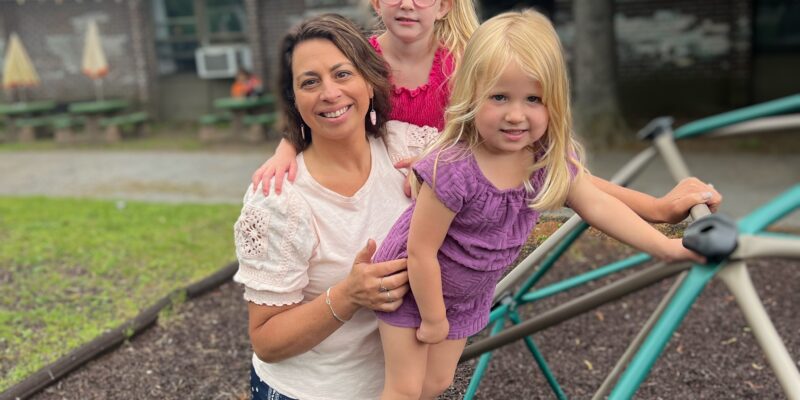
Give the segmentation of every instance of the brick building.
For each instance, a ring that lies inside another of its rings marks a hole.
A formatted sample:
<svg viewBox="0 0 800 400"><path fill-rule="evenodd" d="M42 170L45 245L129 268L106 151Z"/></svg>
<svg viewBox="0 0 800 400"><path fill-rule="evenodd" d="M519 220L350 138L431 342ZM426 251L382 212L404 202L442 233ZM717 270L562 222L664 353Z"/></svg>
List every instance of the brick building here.
<svg viewBox="0 0 800 400"><path fill-rule="evenodd" d="M0 59L5 53L5 44L12 32L18 33L42 81L42 86L28 90L28 97L54 99L60 101L86 100L93 97L92 81L80 73L84 37L89 20L96 20L101 30L104 50L112 68L104 85L108 97L124 97L143 102L150 102L153 96L152 81L152 47L145 44L150 42L145 24L147 14L144 2L137 0L80 1L76 0L54 1L12 1L2 0L0 7Z"/></svg>
<svg viewBox="0 0 800 400"><path fill-rule="evenodd" d="M287 28L306 17L323 12L338 12L366 24L371 17L364 0L0 0L0 58L11 31L19 34L42 79L42 86L29 90L28 98L45 98L65 102L91 99L94 95L92 82L79 72L84 33L89 20L97 20L111 71L104 84L105 96L126 98L139 102L164 119L192 119L210 109L214 98L226 96L232 78L204 79L198 76L195 49L213 46L244 46L250 51L251 67L270 87L275 73L274 63L280 38ZM625 111L633 114L676 113L702 115L790 94L800 92L800 60L800 0L616 0L617 63L621 98ZM564 42L569 58L574 32L570 0L484 0L479 2L484 17L515 6L541 6L550 13Z"/></svg>
<svg viewBox="0 0 800 400"><path fill-rule="evenodd" d="M632 114L679 113L690 115L705 115L800 92L800 76L790 71L800 70L800 1L730 0L615 0L615 30L617 46L617 72L620 96L625 111ZM570 0L555 1L554 21L569 53L574 31Z"/></svg>

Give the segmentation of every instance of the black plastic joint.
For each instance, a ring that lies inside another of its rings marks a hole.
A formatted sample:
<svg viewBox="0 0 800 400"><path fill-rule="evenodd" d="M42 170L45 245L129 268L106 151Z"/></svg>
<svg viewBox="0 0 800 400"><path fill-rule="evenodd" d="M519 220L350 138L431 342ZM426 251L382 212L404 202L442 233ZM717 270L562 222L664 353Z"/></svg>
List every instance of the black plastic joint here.
<svg viewBox="0 0 800 400"><path fill-rule="evenodd" d="M729 257L736 249L738 245L738 229L735 222L729 217L722 214L713 214L702 218L694 222L685 230L682 242L685 247L706 257L709 263L718 263Z"/></svg>

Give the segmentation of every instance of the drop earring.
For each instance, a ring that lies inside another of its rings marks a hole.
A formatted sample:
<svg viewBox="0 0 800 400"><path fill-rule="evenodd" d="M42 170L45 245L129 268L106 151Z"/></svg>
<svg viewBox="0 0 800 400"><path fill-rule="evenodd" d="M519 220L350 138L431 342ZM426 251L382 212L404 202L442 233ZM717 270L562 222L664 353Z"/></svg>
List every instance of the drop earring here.
<svg viewBox="0 0 800 400"><path fill-rule="evenodd" d="M370 110L369 114L371 123L374 127L375 126L377 122L377 114L374 108L373 102L371 98L370 101Z"/></svg>
<svg viewBox="0 0 800 400"><path fill-rule="evenodd" d="M306 137L304 127L304 125L301 121L300 128L301 132L301 136L304 142L306 141Z"/></svg>

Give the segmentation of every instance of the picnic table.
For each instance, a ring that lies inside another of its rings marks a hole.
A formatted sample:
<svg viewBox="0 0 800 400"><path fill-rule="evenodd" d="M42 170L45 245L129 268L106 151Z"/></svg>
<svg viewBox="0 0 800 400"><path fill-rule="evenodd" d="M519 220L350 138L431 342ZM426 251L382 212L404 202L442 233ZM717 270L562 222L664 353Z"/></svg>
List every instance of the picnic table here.
<svg viewBox="0 0 800 400"><path fill-rule="evenodd" d="M16 132L16 120L23 118L32 118L42 114L48 113L57 107L54 101L45 100L45 101L20 102L7 104L0 104L0 115L4 117L6 130L12 135ZM31 129L24 129L20 132L26 133L17 139L21 141L29 141L35 139L35 132Z"/></svg>
<svg viewBox="0 0 800 400"><path fill-rule="evenodd" d="M95 139L99 138L101 134L100 123L101 119L112 116L114 114L127 108L129 105L128 101L116 99L117 100L106 100L92 101L73 103L69 105L68 110L70 114L83 116L85 121L85 127L87 134L91 139Z"/></svg>
<svg viewBox="0 0 800 400"><path fill-rule="evenodd" d="M32 102L20 102L8 104L0 104L0 115L9 116L21 116L47 112L53 110L56 106L54 101L34 101Z"/></svg>
<svg viewBox="0 0 800 400"><path fill-rule="evenodd" d="M244 119L247 114L256 112L259 110L264 109L273 105L275 101L274 96L270 95L265 95L258 97L252 97L236 98L232 97L216 99L213 104L215 108L225 112L229 112L231 116L231 130L234 137L239 138L244 135Z"/></svg>

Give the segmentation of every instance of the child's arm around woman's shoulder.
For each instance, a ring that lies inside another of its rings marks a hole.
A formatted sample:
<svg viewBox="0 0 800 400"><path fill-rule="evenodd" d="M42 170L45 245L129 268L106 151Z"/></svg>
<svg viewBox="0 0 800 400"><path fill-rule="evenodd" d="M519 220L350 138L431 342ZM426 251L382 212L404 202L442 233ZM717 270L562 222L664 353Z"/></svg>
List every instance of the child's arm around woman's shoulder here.
<svg viewBox="0 0 800 400"><path fill-rule="evenodd" d="M591 225L611 236L632 246L665 261L689 260L704 263L704 258L683 247L680 239L669 239L642 219L621 201L597 188L592 182L589 174L578 174L572 182L567 198L567 204L586 221Z"/></svg>
<svg viewBox="0 0 800 400"><path fill-rule="evenodd" d="M270 184L273 177L275 178L274 190L276 194L280 194L282 190L284 176L288 171L288 181L294 182L297 171L296 157L298 153L291 143L285 139L281 140L275 151L275 154L253 173L252 178L253 190L256 190L260 183L263 183L262 189L264 196L268 196L272 185Z"/></svg>

